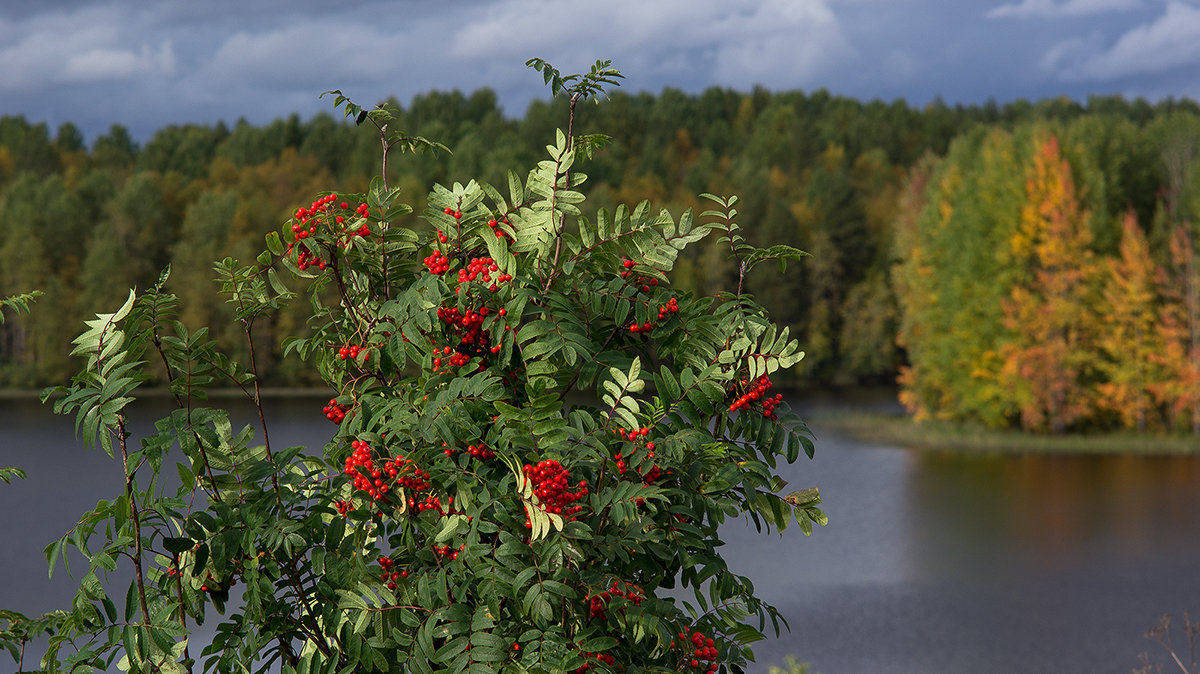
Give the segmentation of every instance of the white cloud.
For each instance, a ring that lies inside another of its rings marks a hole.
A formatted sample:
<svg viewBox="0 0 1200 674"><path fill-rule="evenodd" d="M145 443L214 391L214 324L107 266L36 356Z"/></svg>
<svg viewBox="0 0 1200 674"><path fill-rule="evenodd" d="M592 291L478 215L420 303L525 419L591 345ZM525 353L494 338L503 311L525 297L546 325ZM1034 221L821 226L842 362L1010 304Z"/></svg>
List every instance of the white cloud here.
<svg viewBox="0 0 1200 674"><path fill-rule="evenodd" d="M1139 75L1161 73L1175 68L1200 66L1200 8L1173 0L1168 3L1164 14L1154 21L1134 28L1123 34L1107 49L1100 47L1096 40L1086 41L1076 40L1063 42L1051 49L1043 59L1043 66L1056 71L1063 80L1103 81Z"/></svg>
<svg viewBox="0 0 1200 674"><path fill-rule="evenodd" d="M89 82L130 78L136 76L156 74L170 74L174 71L176 62L173 48L170 41L165 41L157 51L144 44L138 53L128 50L104 47L70 55L62 66L61 75L62 81L70 83Z"/></svg>
<svg viewBox="0 0 1200 674"><path fill-rule="evenodd" d="M1076 17L1136 10L1143 6L1142 0L1067 0L1061 3L1054 0L1023 0L1018 4L1007 4L996 7L986 13L986 18L1049 18Z"/></svg>

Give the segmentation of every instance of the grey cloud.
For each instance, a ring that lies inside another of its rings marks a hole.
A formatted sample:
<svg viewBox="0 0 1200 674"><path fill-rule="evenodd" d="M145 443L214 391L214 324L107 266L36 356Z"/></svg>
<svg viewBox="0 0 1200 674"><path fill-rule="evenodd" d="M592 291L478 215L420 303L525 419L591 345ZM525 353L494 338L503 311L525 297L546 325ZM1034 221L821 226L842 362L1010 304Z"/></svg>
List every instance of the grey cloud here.
<svg viewBox="0 0 1200 674"><path fill-rule="evenodd" d="M635 0L579 4L538 0L503 0L491 4L481 16L473 17L455 33L450 56L464 63L509 58L516 64L533 55L586 68L588 57L619 57L623 69L638 76L632 83L652 80L656 74L688 72L691 83L746 86L759 81L781 87L811 85L818 76L829 74L834 64L854 57L855 52L833 12L823 0L662 0L654 3ZM589 28L572 34L553 27L574 24Z"/></svg>
<svg viewBox="0 0 1200 674"><path fill-rule="evenodd" d="M338 87L364 106L392 94L401 100L432 89L493 87L508 114L519 115L531 99L547 95L542 81L522 65L531 56L543 57L567 72L585 69L598 58L610 58L627 76L623 91L660 91L665 85L695 92L713 84L746 90L759 83L776 90L821 87L862 98L903 97L918 105L938 94L953 103L1066 94L1078 98L1137 87L1170 96L1190 92L1191 81L1178 74L1200 61L1200 24L1195 7L1180 0L974 0L965 4L935 0L581 0L286 0L0 1L0 114L26 114L38 119L76 122L90 137L117 121L144 139L163 124L246 119L258 124L294 112L306 116L332 108L316 94Z"/></svg>
<svg viewBox="0 0 1200 674"><path fill-rule="evenodd" d="M1007 4L996 7L986 13L987 18L1047 18L1076 17L1117 12L1122 12L1140 9L1143 5L1142 0L1066 0L1060 3L1053 0L1023 0L1018 4Z"/></svg>

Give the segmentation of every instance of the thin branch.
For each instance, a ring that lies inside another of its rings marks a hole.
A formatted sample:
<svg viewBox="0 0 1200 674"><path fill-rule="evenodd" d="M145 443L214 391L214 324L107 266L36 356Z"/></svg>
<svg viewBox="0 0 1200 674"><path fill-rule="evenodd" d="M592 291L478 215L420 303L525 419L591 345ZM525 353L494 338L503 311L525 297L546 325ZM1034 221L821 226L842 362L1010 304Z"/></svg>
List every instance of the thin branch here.
<svg viewBox="0 0 1200 674"><path fill-rule="evenodd" d="M128 433L125 424L124 412L118 414L117 428L118 438L122 456L122 464L125 475L125 495L129 501L131 512L131 517L134 527L134 540L136 553L133 560L135 569L136 583L139 602L144 624L149 625L151 621L145 594L145 586L142 562L143 549L142 545L140 513L133 488L134 473L129 470L127 442Z"/></svg>

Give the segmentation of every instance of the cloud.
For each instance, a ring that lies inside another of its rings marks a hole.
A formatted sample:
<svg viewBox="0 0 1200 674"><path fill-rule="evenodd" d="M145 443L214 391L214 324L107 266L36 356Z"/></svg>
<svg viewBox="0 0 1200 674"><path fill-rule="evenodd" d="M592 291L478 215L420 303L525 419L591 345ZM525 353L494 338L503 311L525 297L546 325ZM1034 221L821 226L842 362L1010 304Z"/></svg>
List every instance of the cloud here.
<svg viewBox="0 0 1200 674"><path fill-rule="evenodd" d="M1060 3L1053 0L1023 0L1018 4L1007 4L996 7L986 13L985 17L993 19L1002 18L1051 18L1076 17L1130 11L1142 8L1143 4L1142 0L1068 0Z"/></svg>
<svg viewBox="0 0 1200 674"><path fill-rule="evenodd" d="M605 3L572 3L553 0L499 0L455 31L448 55L458 60L485 63L494 60L520 60L537 55L557 64L579 61L581 53L614 58L618 67L647 79L686 72L709 83L744 86L761 81L780 87L808 86L838 63L855 58L855 52L825 0L618 0ZM586 26L586 30L566 30L563 26Z"/></svg>
<svg viewBox="0 0 1200 674"><path fill-rule="evenodd" d="M1106 81L1140 75L1157 74L1183 67L1195 67L1200 65L1200 8L1174 0L1167 4L1165 12L1153 22L1136 27L1124 33L1107 49L1100 46L1098 39L1086 40L1075 39L1062 42L1052 48L1043 59L1043 66L1058 73L1059 78L1070 81Z"/></svg>
<svg viewBox="0 0 1200 674"><path fill-rule="evenodd" d="M138 31L131 25L133 18L111 8L89 7L71 13L55 12L34 16L24 21L8 21L0 25L0 69L5 75L0 81L0 90L17 91L92 82L101 82L172 74L177 64L171 40L161 40L157 47L137 40Z"/></svg>
<svg viewBox="0 0 1200 674"><path fill-rule="evenodd" d="M87 51L70 55L63 64L60 73L61 80L68 83L91 82L119 79L126 79L136 76L156 74L171 74L175 69L176 62L172 43L168 40L163 42L159 50L155 50L143 44L139 52L110 48L97 48Z"/></svg>

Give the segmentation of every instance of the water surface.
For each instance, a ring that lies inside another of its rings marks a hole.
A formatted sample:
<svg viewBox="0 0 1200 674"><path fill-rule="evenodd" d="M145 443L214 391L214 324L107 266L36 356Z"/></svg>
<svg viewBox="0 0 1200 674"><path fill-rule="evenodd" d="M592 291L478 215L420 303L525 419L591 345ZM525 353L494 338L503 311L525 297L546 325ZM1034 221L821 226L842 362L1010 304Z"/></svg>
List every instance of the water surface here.
<svg viewBox="0 0 1200 674"><path fill-rule="evenodd" d="M792 632L758 645L758 673L792 653L823 674L855 673L1018 672L1127 672L1138 666L1137 653L1148 650L1165 663L1142 634L1165 612L1200 611L1200 457L1008 456L924 452L853 441L819 429L816 458L783 469L791 488L819 486L831 524L806 538L794 527L781 536L757 534L751 525L736 521L725 528L726 554L734 570L753 579L760 595L776 604L791 622ZM57 418L34 401L8 401L0 403L0 466L15 465L27 470L30 479L0 486L0 575L0 605L33 614L68 604L73 591L58 575L48 582L42 548L67 530L83 510L120 491L121 468L97 449L86 453L74 439L70 419ZM335 428L321 416L319 397L271 400L272 445L322 445ZM148 404L156 411L169 408L163 401ZM251 421L249 410L240 411L241 422Z"/></svg>

